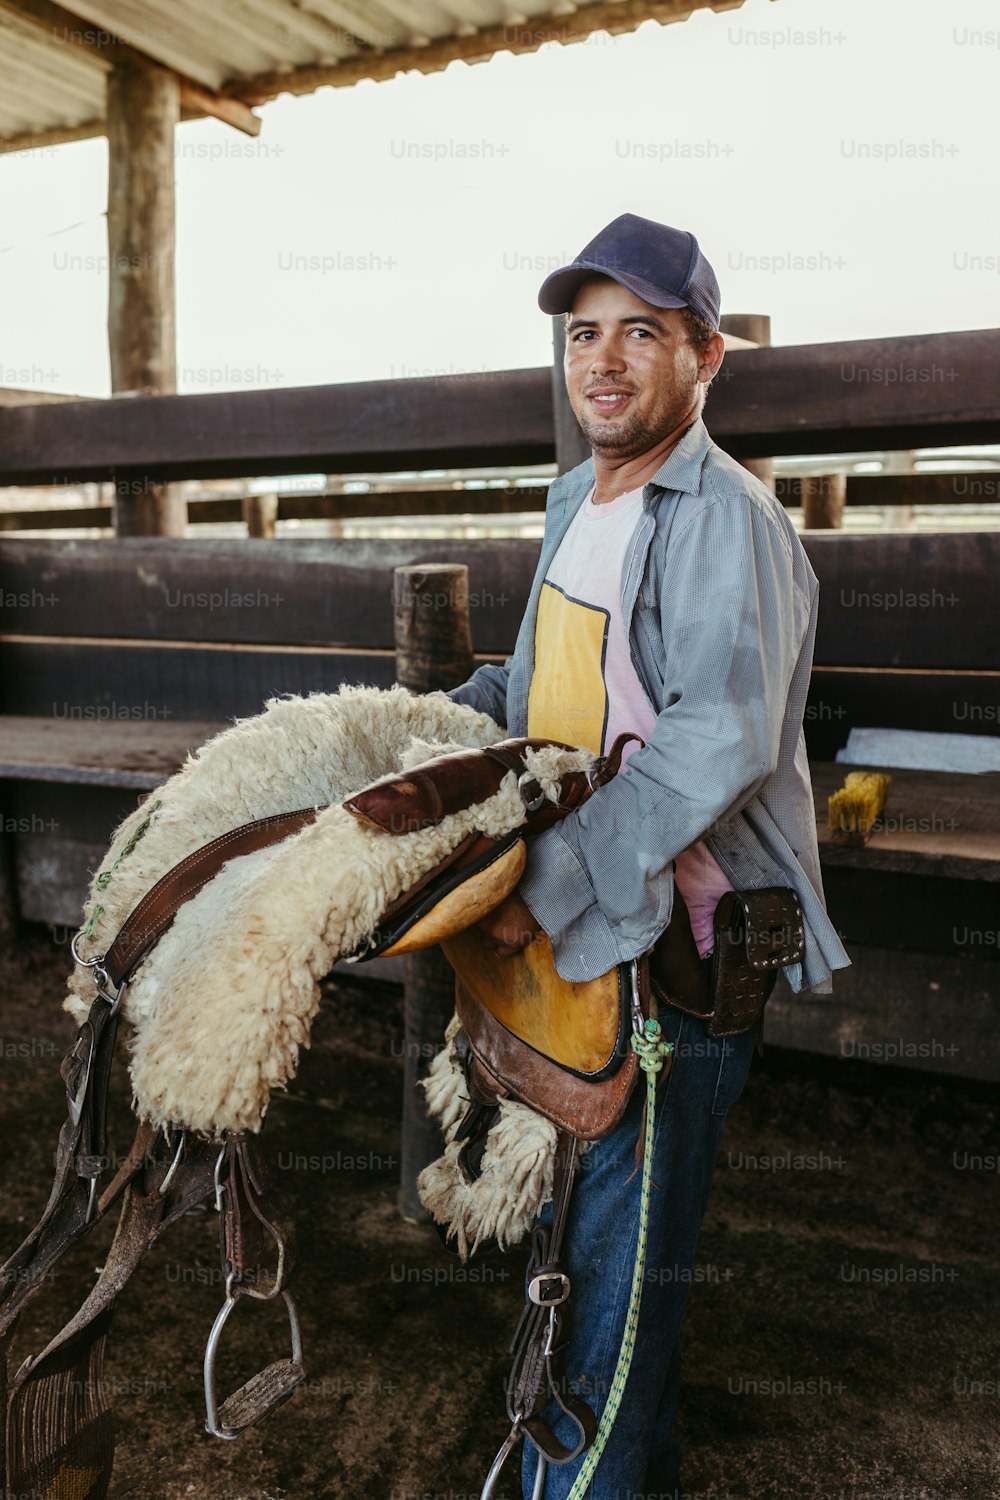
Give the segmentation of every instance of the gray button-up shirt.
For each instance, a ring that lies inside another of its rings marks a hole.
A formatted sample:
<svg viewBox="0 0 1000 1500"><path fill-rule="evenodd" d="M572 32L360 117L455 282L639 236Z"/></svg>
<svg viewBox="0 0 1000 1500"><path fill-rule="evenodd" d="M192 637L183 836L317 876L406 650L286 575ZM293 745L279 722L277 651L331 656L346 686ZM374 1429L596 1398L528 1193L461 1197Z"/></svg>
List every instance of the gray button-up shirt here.
<svg viewBox="0 0 1000 1500"><path fill-rule="evenodd" d="M831 971L850 962L825 909L803 723L816 627L818 582L799 539L781 506L765 486L716 445L699 418L644 489L642 513L623 569L620 600L634 667L658 717L650 739L629 757L628 768L557 825L532 840L519 892L552 942L556 970L567 980L588 980L647 951L670 921L673 899L674 856L702 837L735 889L790 884L800 897L806 924L805 961L784 971L793 990L831 991ZM537 604L546 570L576 512L595 482L590 460L551 484L540 558L513 653L502 667L484 665L448 696L489 714L513 736L526 735L528 691L533 671Z"/></svg>

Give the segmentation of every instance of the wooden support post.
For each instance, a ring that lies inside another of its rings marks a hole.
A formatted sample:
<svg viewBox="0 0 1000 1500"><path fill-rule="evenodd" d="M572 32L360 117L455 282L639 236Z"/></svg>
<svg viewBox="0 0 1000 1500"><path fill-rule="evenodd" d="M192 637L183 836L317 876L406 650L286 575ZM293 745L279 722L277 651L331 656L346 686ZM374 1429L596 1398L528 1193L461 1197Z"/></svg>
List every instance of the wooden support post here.
<svg viewBox="0 0 1000 1500"><path fill-rule="evenodd" d="M916 530L916 525L912 503L884 506L882 513L882 530ZM882 474L916 474L915 449L888 452L885 457Z"/></svg>
<svg viewBox="0 0 1000 1500"><path fill-rule="evenodd" d="M729 334L760 347L769 347L771 343L771 320L769 315L742 313L724 314L720 320L720 331L724 334ZM740 459L743 465L773 491L775 486L773 460L769 458Z"/></svg>
<svg viewBox="0 0 1000 1500"><path fill-rule="evenodd" d="M591 457L591 448L575 417L566 388L564 372L565 336L563 314L552 318L553 342L552 390L557 469L560 475L574 468Z"/></svg>
<svg viewBox="0 0 1000 1500"><path fill-rule="evenodd" d="M847 477L844 472L829 474L804 476L798 481L803 511L803 525L806 530L829 529L841 529L846 497Z"/></svg>
<svg viewBox="0 0 1000 1500"><path fill-rule="evenodd" d="M15 860L15 833L7 831L6 820L4 816L0 828L0 942L9 947L18 938L20 925ZM8 804L0 798L0 814L4 814Z"/></svg>
<svg viewBox="0 0 1000 1500"><path fill-rule="evenodd" d="M415 692L426 692L458 686L466 680L474 668L469 609L468 568L465 564L425 564L395 568L393 595L397 682Z"/></svg>
<svg viewBox="0 0 1000 1500"><path fill-rule="evenodd" d="M109 159L108 214L109 270L108 328L113 393L173 393L176 388L174 137L180 110L178 79L171 73L119 62L108 73L106 106ZM186 505L179 487L149 482L142 474L116 478L114 516L118 535L185 535Z"/></svg>
<svg viewBox="0 0 1000 1500"><path fill-rule="evenodd" d="M467 565L421 565L394 568L393 593L397 682L417 693L458 686L472 673L473 661L469 607L468 570ZM420 1080L425 1077L454 1009L454 974L438 947L405 956L404 1044L404 1083L399 1206L403 1217L412 1222L428 1222L428 1217L417 1196L416 1180L420 1171L441 1153L443 1144L437 1125L428 1118Z"/></svg>
<svg viewBox="0 0 1000 1500"><path fill-rule="evenodd" d="M244 495L242 503L243 517L246 524L248 537L272 539L278 534L276 530L278 515L279 501L277 493Z"/></svg>

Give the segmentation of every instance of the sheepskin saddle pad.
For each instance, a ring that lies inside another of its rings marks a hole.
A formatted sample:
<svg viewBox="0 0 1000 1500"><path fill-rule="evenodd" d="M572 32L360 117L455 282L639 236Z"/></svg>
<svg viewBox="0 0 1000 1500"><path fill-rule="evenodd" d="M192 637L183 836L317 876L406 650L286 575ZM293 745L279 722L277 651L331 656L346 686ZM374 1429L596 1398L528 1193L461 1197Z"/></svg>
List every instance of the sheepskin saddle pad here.
<svg viewBox="0 0 1000 1500"><path fill-rule="evenodd" d="M238 723L211 740L118 828L104 863L92 882L67 1007L82 1024L93 1000L93 974L85 962L106 952L119 929L158 879L209 841L251 821L311 806L321 809L313 821L280 842L231 860L185 903L125 987L120 1011L129 1028L130 1069L136 1112L143 1122L213 1138L260 1129L271 1092L292 1078L319 1004L319 982L339 958L356 955L375 943L384 914L475 834L498 839L527 822L526 804L514 770L504 773L497 792L400 834L344 807L358 790L413 769L435 756L497 744L505 735L493 720L436 692L418 696L402 688L345 687L339 693L270 701L261 715ZM547 745L526 750L524 764L548 800L558 803L560 776L592 769L592 752Z"/></svg>

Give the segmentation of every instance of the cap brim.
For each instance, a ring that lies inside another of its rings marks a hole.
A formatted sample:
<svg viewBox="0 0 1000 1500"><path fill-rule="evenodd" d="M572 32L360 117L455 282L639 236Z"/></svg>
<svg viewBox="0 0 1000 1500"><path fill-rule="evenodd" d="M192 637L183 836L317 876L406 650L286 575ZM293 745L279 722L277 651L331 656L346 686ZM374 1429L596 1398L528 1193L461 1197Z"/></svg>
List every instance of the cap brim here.
<svg viewBox="0 0 1000 1500"><path fill-rule="evenodd" d="M538 292L538 305L543 312L553 315L569 312L579 288L595 276L605 276L618 282L650 305L662 308L681 308L688 305L682 298L658 288L643 278L613 271L606 266L580 261L549 274Z"/></svg>

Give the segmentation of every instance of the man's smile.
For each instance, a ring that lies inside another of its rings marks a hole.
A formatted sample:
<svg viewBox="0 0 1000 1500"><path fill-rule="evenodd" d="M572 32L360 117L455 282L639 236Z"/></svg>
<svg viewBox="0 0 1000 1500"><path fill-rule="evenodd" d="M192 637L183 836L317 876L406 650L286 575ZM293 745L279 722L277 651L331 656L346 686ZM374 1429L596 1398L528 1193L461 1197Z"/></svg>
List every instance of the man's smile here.
<svg viewBox="0 0 1000 1500"><path fill-rule="evenodd" d="M591 405L593 409L604 413L615 414L621 411L635 392L620 388L609 388L605 387L588 393L586 398Z"/></svg>

